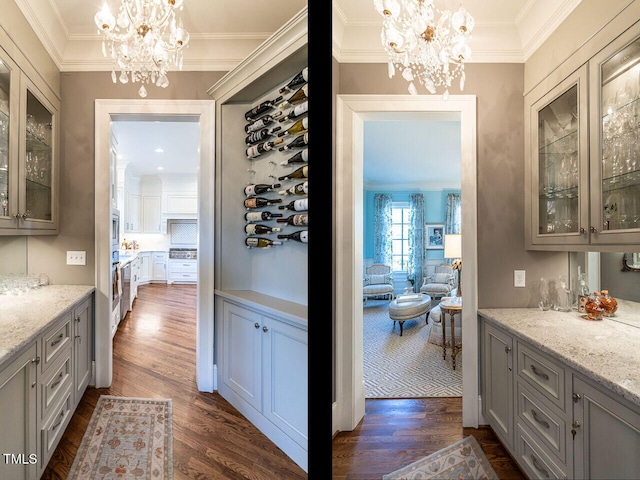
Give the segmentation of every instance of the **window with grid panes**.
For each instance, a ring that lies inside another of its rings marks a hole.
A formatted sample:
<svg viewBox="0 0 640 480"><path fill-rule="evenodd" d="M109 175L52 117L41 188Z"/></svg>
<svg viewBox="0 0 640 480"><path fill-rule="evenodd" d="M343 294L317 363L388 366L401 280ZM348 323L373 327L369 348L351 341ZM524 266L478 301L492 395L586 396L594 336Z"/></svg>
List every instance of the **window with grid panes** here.
<svg viewBox="0 0 640 480"><path fill-rule="evenodd" d="M409 262L409 213L410 209L408 203L393 202L392 207L392 271L407 271Z"/></svg>

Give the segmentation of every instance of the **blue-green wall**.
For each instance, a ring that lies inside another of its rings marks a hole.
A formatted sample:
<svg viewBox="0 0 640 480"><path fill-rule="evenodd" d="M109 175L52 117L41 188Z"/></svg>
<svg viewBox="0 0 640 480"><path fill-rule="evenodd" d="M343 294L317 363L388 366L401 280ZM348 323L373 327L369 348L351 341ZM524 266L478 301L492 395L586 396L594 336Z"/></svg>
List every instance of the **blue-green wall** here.
<svg viewBox="0 0 640 480"><path fill-rule="evenodd" d="M425 201L425 223L444 223L447 195L451 193L461 194L460 190L419 191L420 190L404 191L372 191L364 190L363 195L363 221L364 219L363 232L364 236L363 241L364 258L373 258L374 252L374 195L378 193L390 194L394 202L409 202L409 195L415 193L423 193ZM426 250L425 258L443 258L444 250Z"/></svg>

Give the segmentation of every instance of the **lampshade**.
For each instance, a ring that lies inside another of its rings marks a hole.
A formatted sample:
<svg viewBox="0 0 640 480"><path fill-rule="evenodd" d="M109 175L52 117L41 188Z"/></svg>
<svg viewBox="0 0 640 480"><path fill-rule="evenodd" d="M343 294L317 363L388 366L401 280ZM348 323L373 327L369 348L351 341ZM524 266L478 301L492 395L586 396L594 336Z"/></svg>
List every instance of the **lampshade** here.
<svg viewBox="0 0 640 480"><path fill-rule="evenodd" d="M450 258L457 259L462 257L461 242L461 234L446 234L444 240L444 258Z"/></svg>

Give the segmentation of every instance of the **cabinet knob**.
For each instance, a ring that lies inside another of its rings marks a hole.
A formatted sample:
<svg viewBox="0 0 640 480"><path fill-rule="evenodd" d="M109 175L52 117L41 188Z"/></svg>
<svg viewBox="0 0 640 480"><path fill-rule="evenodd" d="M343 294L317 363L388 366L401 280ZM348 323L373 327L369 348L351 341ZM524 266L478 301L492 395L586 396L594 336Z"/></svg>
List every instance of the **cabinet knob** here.
<svg viewBox="0 0 640 480"><path fill-rule="evenodd" d="M263 329L264 332L267 332L268 331L268 327L266 326L264 326Z"/></svg>
<svg viewBox="0 0 640 480"><path fill-rule="evenodd" d="M575 428L579 428L581 425L579 421L575 420L572 424L572 426L575 430Z"/></svg>
<svg viewBox="0 0 640 480"><path fill-rule="evenodd" d="M258 324L257 321L254 325L254 326L256 329L260 328L259 322Z"/></svg>
<svg viewBox="0 0 640 480"><path fill-rule="evenodd" d="M28 212L24 213L21 216L22 219L25 220L30 216L30 213Z"/></svg>
<svg viewBox="0 0 640 480"><path fill-rule="evenodd" d="M597 231L596 227L592 226L590 228L590 232L593 233L597 233Z"/></svg>
<svg viewBox="0 0 640 480"><path fill-rule="evenodd" d="M582 227L581 226L579 231L581 235L587 234L586 233L586 232L585 228Z"/></svg>
<svg viewBox="0 0 640 480"><path fill-rule="evenodd" d="M505 353L507 353L507 354L511 351L511 347L507 346L505 346Z"/></svg>
<svg viewBox="0 0 640 480"><path fill-rule="evenodd" d="M40 362L40 357L38 356L36 357L32 360L32 363L35 363L37 366Z"/></svg>
<svg viewBox="0 0 640 480"><path fill-rule="evenodd" d="M573 402L576 403L581 399L581 395L577 393L574 393L572 396Z"/></svg>

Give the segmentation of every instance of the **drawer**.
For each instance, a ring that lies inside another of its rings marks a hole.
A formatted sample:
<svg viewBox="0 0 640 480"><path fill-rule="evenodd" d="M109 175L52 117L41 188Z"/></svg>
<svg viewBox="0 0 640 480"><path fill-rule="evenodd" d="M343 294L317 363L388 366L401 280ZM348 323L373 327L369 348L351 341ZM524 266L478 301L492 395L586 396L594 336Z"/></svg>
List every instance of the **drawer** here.
<svg viewBox="0 0 640 480"><path fill-rule="evenodd" d="M72 314L70 312L66 314L65 320L51 328L43 337L41 341L41 355L42 373L46 372L47 368L72 344Z"/></svg>
<svg viewBox="0 0 640 480"><path fill-rule="evenodd" d="M565 479L566 476L562 469L555 464L551 459L526 431L519 423L516 436L517 444L517 460L521 467L529 478L534 479Z"/></svg>
<svg viewBox="0 0 640 480"><path fill-rule="evenodd" d="M198 278L198 277L197 273L189 273L171 272L170 275L170 280L174 282L187 281L193 282L197 282Z"/></svg>
<svg viewBox="0 0 640 480"><path fill-rule="evenodd" d="M566 456L566 441L567 423L556 412L557 408L548 405L539 398L522 382L518 380L517 385L517 411L518 421L528 426L530 431L534 433L542 444L555 455L562 464L566 465L567 461Z"/></svg>
<svg viewBox="0 0 640 480"><path fill-rule="evenodd" d="M73 412L72 409L72 389L67 389L64 396L64 400L60 403L52 410L51 415L44 424L41 430L41 455L39 459L43 461L46 466L59 441Z"/></svg>
<svg viewBox="0 0 640 480"><path fill-rule="evenodd" d="M565 370L561 365L541 352L533 349L527 345L517 341L517 371L518 377L522 379L537 392L560 408L563 412L566 411L565 400Z"/></svg>
<svg viewBox="0 0 640 480"><path fill-rule="evenodd" d="M197 262L175 262L171 261L169 264L169 268L170 272L184 272L197 273Z"/></svg>
<svg viewBox="0 0 640 480"><path fill-rule="evenodd" d="M58 404L71 383L72 379L72 369L71 350L67 349L65 353L52 365L47 374L43 376L43 380L41 383L40 393L41 397L41 419L46 418L54 405Z"/></svg>

